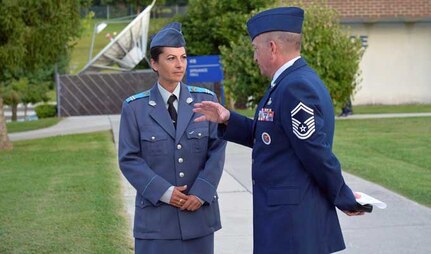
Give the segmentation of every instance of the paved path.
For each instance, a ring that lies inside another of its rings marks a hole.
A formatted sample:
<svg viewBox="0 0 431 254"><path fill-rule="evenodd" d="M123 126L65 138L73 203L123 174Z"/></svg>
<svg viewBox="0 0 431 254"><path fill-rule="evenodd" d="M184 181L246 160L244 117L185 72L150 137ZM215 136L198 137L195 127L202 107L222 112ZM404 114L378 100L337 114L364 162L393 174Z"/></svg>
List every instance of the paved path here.
<svg viewBox="0 0 431 254"><path fill-rule="evenodd" d="M9 134L10 141L24 140L42 138L52 136L64 135L81 133L85 133L99 131L108 130L112 129L111 122L111 118L118 118L118 115L100 115L96 116L83 116L69 117L65 118L55 125L47 128L30 131Z"/></svg>
<svg viewBox="0 0 431 254"><path fill-rule="evenodd" d="M374 209L373 213L358 217L348 217L339 212L340 221L346 241L347 249L339 253L360 254L369 253L390 254L395 253L410 254L431 254L431 209L418 204L379 186L344 172L346 181L352 189L364 192L383 200L388 204L388 208L384 210ZM220 198L220 205L223 228L215 234L215 254L252 254L252 205L250 167L251 169L251 149L230 143L227 148L225 170L218 190ZM107 116L88 116L67 118L55 126L46 129L22 133L10 134L11 140L18 140L45 137L55 135L64 135L70 133L79 133L104 130L112 130L116 145L118 143L119 115L109 115ZM125 204L130 223L133 221L135 191L122 176ZM402 115L403 117L424 116L431 116L431 114L412 114ZM386 114L379 117L397 117L401 115ZM355 115L346 118L360 118Z"/></svg>

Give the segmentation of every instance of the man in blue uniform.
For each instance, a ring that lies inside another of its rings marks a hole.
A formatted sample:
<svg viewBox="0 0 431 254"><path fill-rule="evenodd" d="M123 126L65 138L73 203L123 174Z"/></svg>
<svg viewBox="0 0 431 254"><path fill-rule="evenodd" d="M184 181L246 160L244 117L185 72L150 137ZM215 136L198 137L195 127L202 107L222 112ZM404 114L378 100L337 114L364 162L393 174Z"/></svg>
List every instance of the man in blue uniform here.
<svg viewBox="0 0 431 254"><path fill-rule="evenodd" d="M344 181L339 162L332 152L334 129L334 112L330 96L322 81L300 56L301 36L304 13L302 9L295 7L284 7L267 10L257 14L247 22L247 27L254 49L254 58L258 65L262 74L272 79L267 91L257 107L254 120L227 110L218 103L206 102L195 104L194 112L205 114L196 121L210 120L219 123L219 135L225 139L253 148L252 161L254 244L254 253L259 254L292 253L301 253L319 254L339 251L345 248L335 206L349 215L363 215L362 207L356 202L354 194Z"/></svg>
<svg viewBox="0 0 431 254"><path fill-rule="evenodd" d="M197 115L192 111L194 103L206 100L216 102L217 98L214 93L206 89L188 86L182 83L187 64L184 40L179 23L171 23L158 32L151 42L150 48L152 69L158 74L158 82L149 90L129 97L123 104L119 137L119 164L123 174L137 191L134 225L135 253L146 254L180 253L185 254L194 253L211 254L214 250L214 232L221 228L218 200L216 190L222 174L224 163L226 142L217 138L217 124L206 121L198 123L194 121Z"/></svg>

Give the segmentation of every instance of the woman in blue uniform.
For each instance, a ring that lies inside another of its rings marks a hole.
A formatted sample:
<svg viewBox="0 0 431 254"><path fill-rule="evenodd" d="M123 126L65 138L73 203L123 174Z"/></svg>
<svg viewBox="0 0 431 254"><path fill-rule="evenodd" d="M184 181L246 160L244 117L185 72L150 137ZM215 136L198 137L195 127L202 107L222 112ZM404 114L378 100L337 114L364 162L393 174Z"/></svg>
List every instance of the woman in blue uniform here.
<svg viewBox="0 0 431 254"><path fill-rule="evenodd" d="M151 67L158 75L158 82L149 90L129 97L123 104L120 127L119 142L119 164L123 174L137 191L134 225L135 253L156 254L171 253L214 253L214 232L221 228L217 193L216 190L222 174L225 156L226 142L217 138L217 124L206 121L197 123L193 120L198 116L193 112L193 104L206 100L217 102L216 94L206 89L188 86L181 82L186 71L187 59L184 40L179 23L171 23L157 33L150 43Z"/></svg>

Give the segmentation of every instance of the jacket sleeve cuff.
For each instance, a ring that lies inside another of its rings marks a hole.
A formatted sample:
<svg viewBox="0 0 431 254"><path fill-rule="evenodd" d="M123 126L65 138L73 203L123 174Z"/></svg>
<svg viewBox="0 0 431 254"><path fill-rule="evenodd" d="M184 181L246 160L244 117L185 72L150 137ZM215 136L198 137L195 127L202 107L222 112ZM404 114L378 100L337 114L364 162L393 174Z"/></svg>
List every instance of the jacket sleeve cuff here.
<svg viewBox="0 0 431 254"><path fill-rule="evenodd" d="M146 185L141 193L144 198L148 200L155 206L157 205L164 193L168 190L171 185L171 184L159 176L155 175Z"/></svg>
<svg viewBox="0 0 431 254"><path fill-rule="evenodd" d="M203 178L199 177L198 177L194 183L189 193L198 197L204 201L210 204L211 204L216 197L216 188L208 181Z"/></svg>
<svg viewBox="0 0 431 254"><path fill-rule="evenodd" d="M351 189L345 184L344 184L340 191L338 196L335 201L335 206L341 210L346 211L355 211L357 207L357 203L353 193Z"/></svg>
<svg viewBox="0 0 431 254"><path fill-rule="evenodd" d="M171 199L174 188L174 186L170 186L161 197L160 200L161 201L165 203L169 204Z"/></svg>

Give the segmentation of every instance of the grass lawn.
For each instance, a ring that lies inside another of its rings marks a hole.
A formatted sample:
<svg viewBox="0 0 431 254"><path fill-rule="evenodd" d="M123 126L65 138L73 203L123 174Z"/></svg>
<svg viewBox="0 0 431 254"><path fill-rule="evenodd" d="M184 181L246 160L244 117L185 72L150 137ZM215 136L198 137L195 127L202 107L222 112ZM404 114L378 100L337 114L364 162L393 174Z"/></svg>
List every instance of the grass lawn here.
<svg viewBox="0 0 431 254"><path fill-rule="evenodd" d="M340 160L344 170L381 185L398 193L427 206L431 207L431 117L425 118L407 118L356 120L353 119L341 121L336 121L336 127L334 145L334 152Z"/></svg>
<svg viewBox="0 0 431 254"><path fill-rule="evenodd" d="M58 118L54 117L55 118L47 118L31 121L13 122L9 122L6 124L7 126L8 133L13 133L18 132L29 131L38 129L45 128L52 126L58 123L61 119L62 118Z"/></svg>
<svg viewBox="0 0 431 254"><path fill-rule="evenodd" d="M354 114L367 114L388 113L414 113L431 112L431 104L411 104L409 105L371 105L357 106L353 106L353 110Z"/></svg>
<svg viewBox="0 0 431 254"><path fill-rule="evenodd" d="M353 114L368 114L391 113L416 113L431 112L431 104L411 104L409 105L371 105L357 106L353 106ZM254 115L255 109L240 109L235 111L249 117L253 117ZM336 115L337 115L341 112L337 112Z"/></svg>
<svg viewBox="0 0 431 254"><path fill-rule="evenodd" d="M122 212L124 209L120 192L120 179L116 161L116 154L110 132L101 132L97 133L62 136L36 140L15 142L13 151L0 151L0 253L132 253L132 241L126 217Z"/></svg>

